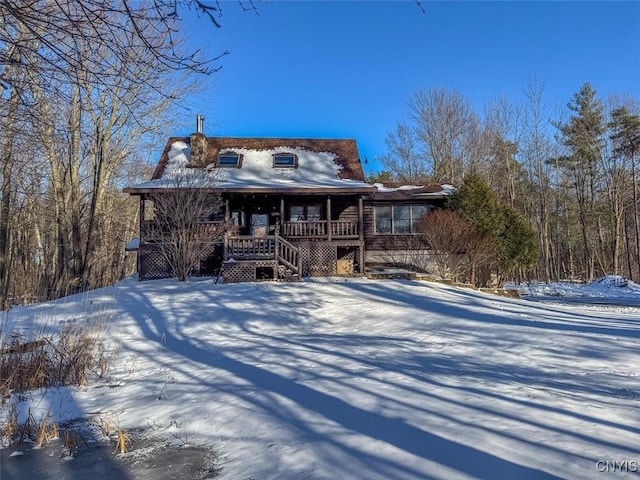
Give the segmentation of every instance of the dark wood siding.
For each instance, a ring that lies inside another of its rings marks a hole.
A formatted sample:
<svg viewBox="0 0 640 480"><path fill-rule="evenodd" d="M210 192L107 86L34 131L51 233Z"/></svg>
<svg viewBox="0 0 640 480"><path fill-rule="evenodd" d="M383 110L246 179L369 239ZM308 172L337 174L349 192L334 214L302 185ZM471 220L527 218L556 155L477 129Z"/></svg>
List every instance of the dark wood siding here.
<svg viewBox="0 0 640 480"><path fill-rule="evenodd" d="M358 222L358 211L357 198L347 197L349 198L340 198L332 197L332 219L343 221Z"/></svg>

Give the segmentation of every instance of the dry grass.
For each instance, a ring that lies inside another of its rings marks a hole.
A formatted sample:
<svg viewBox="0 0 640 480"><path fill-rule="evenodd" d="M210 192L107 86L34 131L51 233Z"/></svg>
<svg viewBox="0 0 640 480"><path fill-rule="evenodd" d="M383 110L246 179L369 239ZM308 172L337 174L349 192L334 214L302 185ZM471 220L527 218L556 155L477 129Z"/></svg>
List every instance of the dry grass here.
<svg viewBox="0 0 640 480"><path fill-rule="evenodd" d="M19 393L37 389L67 385L86 385L89 375L94 374L101 377L107 372L109 362L101 338L102 329L94 326L89 328L67 323L62 328L57 337L44 336L36 340L29 340L18 334L0 337L0 399L5 402L12 393Z"/></svg>
<svg viewBox="0 0 640 480"><path fill-rule="evenodd" d="M58 428L56 423L50 421L51 418L50 411L43 418L39 424L38 432L35 443L37 447L41 448L50 441L59 438Z"/></svg>
<svg viewBox="0 0 640 480"><path fill-rule="evenodd" d="M59 435L58 426L52 419L50 411L38 422L30 411L25 418L18 410L17 404L35 391L53 387L86 385L91 378L103 377L107 374L113 353L107 350L103 339L109 319L108 306L95 305L88 301L87 309L80 319L74 319L57 324L56 320L37 316L16 320L11 328L8 315L0 320L0 406L4 412L0 422L0 440L4 445L16 442L32 441L40 448ZM71 457L75 451L75 433L65 432L63 442ZM117 348L113 341L108 344Z"/></svg>
<svg viewBox="0 0 640 480"><path fill-rule="evenodd" d="M123 454L127 452L130 445L130 435L118 427L117 434L117 440L115 449L113 453L119 453Z"/></svg>
<svg viewBox="0 0 640 480"><path fill-rule="evenodd" d="M73 432L65 431L63 439L63 456L74 457L77 447L76 434Z"/></svg>
<svg viewBox="0 0 640 480"><path fill-rule="evenodd" d="M101 418L101 422L100 427L102 432L105 437L110 437L112 431L110 422Z"/></svg>
<svg viewBox="0 0 640 480"><path fill-rule="evenodd" d="M15 403L12 403L9 409L4 427L1 432L3 439L9 442L13 439L19 428L19 416L17 408Z"/></svg>

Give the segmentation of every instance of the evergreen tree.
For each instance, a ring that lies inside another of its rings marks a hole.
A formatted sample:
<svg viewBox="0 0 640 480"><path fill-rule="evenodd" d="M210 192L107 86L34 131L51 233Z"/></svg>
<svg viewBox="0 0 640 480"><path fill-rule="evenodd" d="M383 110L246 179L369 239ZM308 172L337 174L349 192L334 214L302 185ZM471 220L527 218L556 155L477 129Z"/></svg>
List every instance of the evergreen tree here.
<svg viewBox="0 0 640 480"><path fill-rule="evenodd" d="M593 220L599 221L595 213L595 203L597 196L597 186L599 177L598 166L601 162L602 151L605 129L603 110L603 105L596 97L596 92L589 83L585 83L574 96L568 107L573 113L567 124L557 126L561 132L563 144L568 148L568 154L558 159L558 164L566 173L575 193L582 232L583 250L583 271L586 279L590 280L594 277L595 261L594 247L601 239L598 233L600 225L594 224Z"/></svg>
<svg viewBox="0 0 640 480"><path fill-rule="evenodd" d="M482 177L476 174L470 174L465 177L463 184L450 198L448 203L448 207L473 224L481 235L488 235L494 238L497 238L501 230L503 222L502 215L502 211L498 198L483 179Z"/></svg>
<svg viewBox="0 0 640 480"><path fill-rule="evenodd" d="M614 153L618 155L627 156L635 160L640 152L640 115L630 113L626 107L622 106L614 110L611 114L611 121L608 126L613 130L610 137L614 143Z"/></svg>
<svg viewBox="0 0 640 480"><path fill-rule="evenodd" d="M503 273L510 273L529 268L538 260L538 247L534 232L530 226L516 210L509 206L500 202L496 195L479 175L471 174L466 177L462 186L450 199L447 206L474 225L480 235L491 237L497 253L498 262L497 266Z"/></svg>
<svg viewBox="0 0 640 480"><path fill-rule="evenodd" d="M502 212L501 216L504 222L503 227L500 233L498 245L498 257L501 267L505 272L509 273L518 272L530 268L534 265L538 258L539 250L535 235L531 227L519 213L509 206L503 206Z"/></svg>

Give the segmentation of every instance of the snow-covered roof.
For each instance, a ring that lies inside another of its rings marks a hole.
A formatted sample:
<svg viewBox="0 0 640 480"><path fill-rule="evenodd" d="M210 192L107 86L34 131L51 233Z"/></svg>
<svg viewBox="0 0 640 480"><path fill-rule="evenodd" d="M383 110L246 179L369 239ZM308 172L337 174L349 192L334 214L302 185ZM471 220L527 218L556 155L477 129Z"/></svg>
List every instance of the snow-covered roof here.
<svg viewBox="0 0 640 480"><path fill-rule="evenodd" d="M366 183L355 139L303 139L211 137L205 139L205 155L201 161L194 162L191 153L191 138L174 137L169 139L151 180L125 189L125 192L136 194L167 188L214 188L221 191L234 192L260 191L267 192L360 193L372 194L376 200L400 200L426 198L441 199L456 191L453 186L446 184L405 185L377 183L373 185ZM293 154L296 159L295 167L274 167L274 154ZM241 159L239 166L224 167L216 165L220 154L238 154Z"/></svg>
<svg viewBox="0 0 640 480"><path fill-rule="evenodd" d="M190 163L190 146L187 139L173 139L164 153L151 181L136 185L125 190L131 193L142 190L182 186L207 187L229 191L255 190L278 191L301 189L311 189L372 191L375 187L365 182L354 140L251 139L210 138L206 161L201 165L195 166ZM237 153L242 159L240 167L221 167L216 165L218 154ZM273 154L286 153L295 155L297 159L296 167L273 167Z"/></svg>
<svg viewBox="0 0 640 480"><path fill-rule="evenodd" d="M413 185L391 184L374 183L376 190L375 198L379 200L391 199L395 200L404 199L412 199L429 197L434 198L443 198L455 192L456 188L451 185L437 183L422 185Z"/></svg>

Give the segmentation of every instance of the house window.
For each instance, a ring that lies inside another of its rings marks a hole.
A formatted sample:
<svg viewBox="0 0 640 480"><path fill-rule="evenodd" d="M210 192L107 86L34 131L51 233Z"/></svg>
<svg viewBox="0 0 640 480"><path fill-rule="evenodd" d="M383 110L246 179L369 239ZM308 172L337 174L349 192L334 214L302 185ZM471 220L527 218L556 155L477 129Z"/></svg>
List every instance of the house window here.
<svg viewBox="0 0 640 480"><path fill-rule="evenodd" d="M273 167L280 168L284 167L297 168L297 156L293 154L287 153L279 153L273 155Z"/></svg>
<svg viewBox="0 0 640 480"><path fill-rule="evenodd" d="M234 225L238 227L245 227L246 225L245 212L243 211L232 211L231 214L231 218L233 222Z"/></svg>
<svg viewBox="0 0 640 480"><path fill-rule="evenodd" d="M375 206L375 234L414 234L419 233L419 222L423 215L430 211L430 206L426 205L389 205L381 206Z"/></svg>
<svg viewBox="0 0 640 480"><path fill-rule="evenodd" d="M311 204L309 205L294 205L290 206L290 221L317 221L321 220L322 204Z"/></svg>
<svg viewBox="0 0 640 480"><path fill-rule="evenodd" d="M241 156L236 153L231 152L227 153L221 153L218 155L217 164L218 167L232 167L239 168L241 165Z"/></svg>

